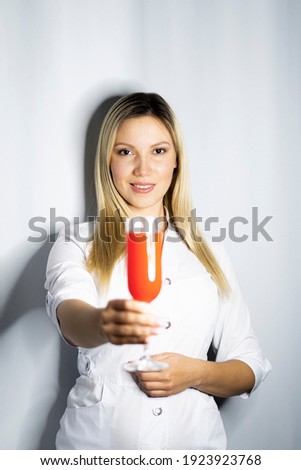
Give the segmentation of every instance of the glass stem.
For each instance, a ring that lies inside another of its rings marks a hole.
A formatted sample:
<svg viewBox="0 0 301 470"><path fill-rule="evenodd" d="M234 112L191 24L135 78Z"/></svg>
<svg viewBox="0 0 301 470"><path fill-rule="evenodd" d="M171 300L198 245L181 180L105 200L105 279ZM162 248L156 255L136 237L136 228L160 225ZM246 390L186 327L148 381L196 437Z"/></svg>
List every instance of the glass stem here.
<svg viewBox="0 0 301 470"><path fill-rule="evenodd" d="M150 345L146 344L144 346L144 360L149 361L151 360L151 355L150 351L149 346Z"/></svg>

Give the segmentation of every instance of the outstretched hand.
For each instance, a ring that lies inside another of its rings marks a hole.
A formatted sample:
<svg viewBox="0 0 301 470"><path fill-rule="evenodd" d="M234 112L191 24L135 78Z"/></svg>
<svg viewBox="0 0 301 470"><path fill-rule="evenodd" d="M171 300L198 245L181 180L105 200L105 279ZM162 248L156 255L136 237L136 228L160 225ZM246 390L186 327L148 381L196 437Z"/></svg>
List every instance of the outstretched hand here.
<svg viewBox="0 0 301 470"><path fill-rule="evenodd" d="M106 334L110 342L116 345L142 343L148 343L149 336L158 334L160 328L160 324L157 318L151 313L149 304L134 300L116 299L110 301L105 309L103 309L101 313L102 327L103 332Z"/></svg>

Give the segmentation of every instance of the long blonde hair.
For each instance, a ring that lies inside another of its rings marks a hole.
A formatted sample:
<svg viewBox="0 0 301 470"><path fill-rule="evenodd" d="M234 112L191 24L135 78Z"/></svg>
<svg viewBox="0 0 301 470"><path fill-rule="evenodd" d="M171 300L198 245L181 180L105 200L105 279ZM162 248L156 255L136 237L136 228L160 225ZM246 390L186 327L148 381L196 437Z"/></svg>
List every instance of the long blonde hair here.
<svg viewBox="0 0 301 470"><path fill-rule="evenodd" d="M192 208L188 163L179 126L174 112L160 95L153 93L133 93L119 99L111 108L105 118L100 132L96 154L95 167L95 179L98 213L92 246L87 261L87 268L91 271L95 272L103 287L108 286L114 267L119 260L125 255L124 230L124 218L132 216L128 205L115 188L110 170L110 162L117 131L121 124L128 119L141 116L152 116L161 121L169 131L173 141L177 157L177 163L171 184L162 202L167 209L176 230L188 247L196 256L204 266L215 282L220 293L227 293L229 288L227 280L208 245L205 241L195 223L191 224Z"/></svg>

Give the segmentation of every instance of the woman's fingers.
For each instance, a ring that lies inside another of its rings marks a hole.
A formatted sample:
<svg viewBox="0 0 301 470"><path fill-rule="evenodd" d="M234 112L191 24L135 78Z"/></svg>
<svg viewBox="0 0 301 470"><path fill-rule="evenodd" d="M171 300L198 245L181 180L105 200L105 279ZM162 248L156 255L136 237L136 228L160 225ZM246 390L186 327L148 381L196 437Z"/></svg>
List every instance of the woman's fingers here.
<svg viewBox="0 0 301 470"><path fill-rule="evenodd" d="M103 311L102 319L104 324L109 323L114 323L118 325L130 325L135 324L147 327L159 327L160 325L158 321L155 316L151 314L147 314L137 313L129 311L118 311L110 309L107 309Z"/></svg>
<svg viewBox="0 0 301 470"><path fill-rule="evenodd" d="M159 327L160 323L158 319L151 312L150 306L146 303L132 300L127 300L118 299L109 302L107 308L103 312L103 319L104 323L113 322L119 324L138 324L146 326L155 326Z"/></svg>
<svg viewBox="0 0 301 470"><path fill-rule="evenodd" d="M113 344L125 344L146 343L150 335L158 334L160 326L160 322L151 312L149 304L133 300L123 299L116 299L110 301L107 306L102 312L102 328L105 333Z"/></svg>
<svg viewBox="0 0 301 470"><path fill-rule="evenodd" d="M108 334L116 336L121 336L132 337L130 336L143 337L158 334L158 329L150 327L143 326L136 324L119 324L109 323L102 326L107 335Z"/></svg>
<svg viewBox="0 0 301 470"><path fill-rule="evenodd" d="M111 343L116 345L135 344L145 344L149 341L147 341L148 337L128 336L117 336L111 335L110 338Z"/></svg>
<svg viewBox="0 0 301 470"><path fill-rule="evenodd" d="M145 302L138 301L131 299L115 299L110 301L109 300L108 307L106 308L110 308L114 310L121 311L130 311L140 313L151 313L151 309L149 304Z"/></svg>
<svg viewBox="0 0 301 470"><path fill-rule="evenodd" d="M191 386L192 382L191 375L191 368L192 360L194 364L196 360L176 353L164 353L152 356L153 360L164 362L168 364L168 368L160 371L142 372L136 372L137 377L141 388L148 395L152 397L169 396L180 392Z"/></svg>
<svg viewBox="0 0 301 470"><path fill-rule="evenodd" d="M171 381L165 378L162 371L162 375L157 373L158 375L150 377L150 375L147 379L143 380L140 374L138 376L138 380L141 388L148 396L155 397L159 397L168 396L173 394L173 387Z"/></svg>

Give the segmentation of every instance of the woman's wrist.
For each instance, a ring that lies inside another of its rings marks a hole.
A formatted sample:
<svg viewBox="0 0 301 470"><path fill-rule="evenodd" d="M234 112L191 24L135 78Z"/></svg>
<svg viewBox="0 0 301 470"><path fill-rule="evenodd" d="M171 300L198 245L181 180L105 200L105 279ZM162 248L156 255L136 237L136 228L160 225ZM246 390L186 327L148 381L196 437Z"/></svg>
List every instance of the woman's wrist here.
<svg viewBox="0 0 301 470"><path fill-rule="evenodd" d="M202 391L202 387L204 386L206 371L206 363L208 362L201 359L194 358L190 358L190 365L189 370L190 374L190 383L189 387L191 388L195 388L201 391Z"/></svg>

